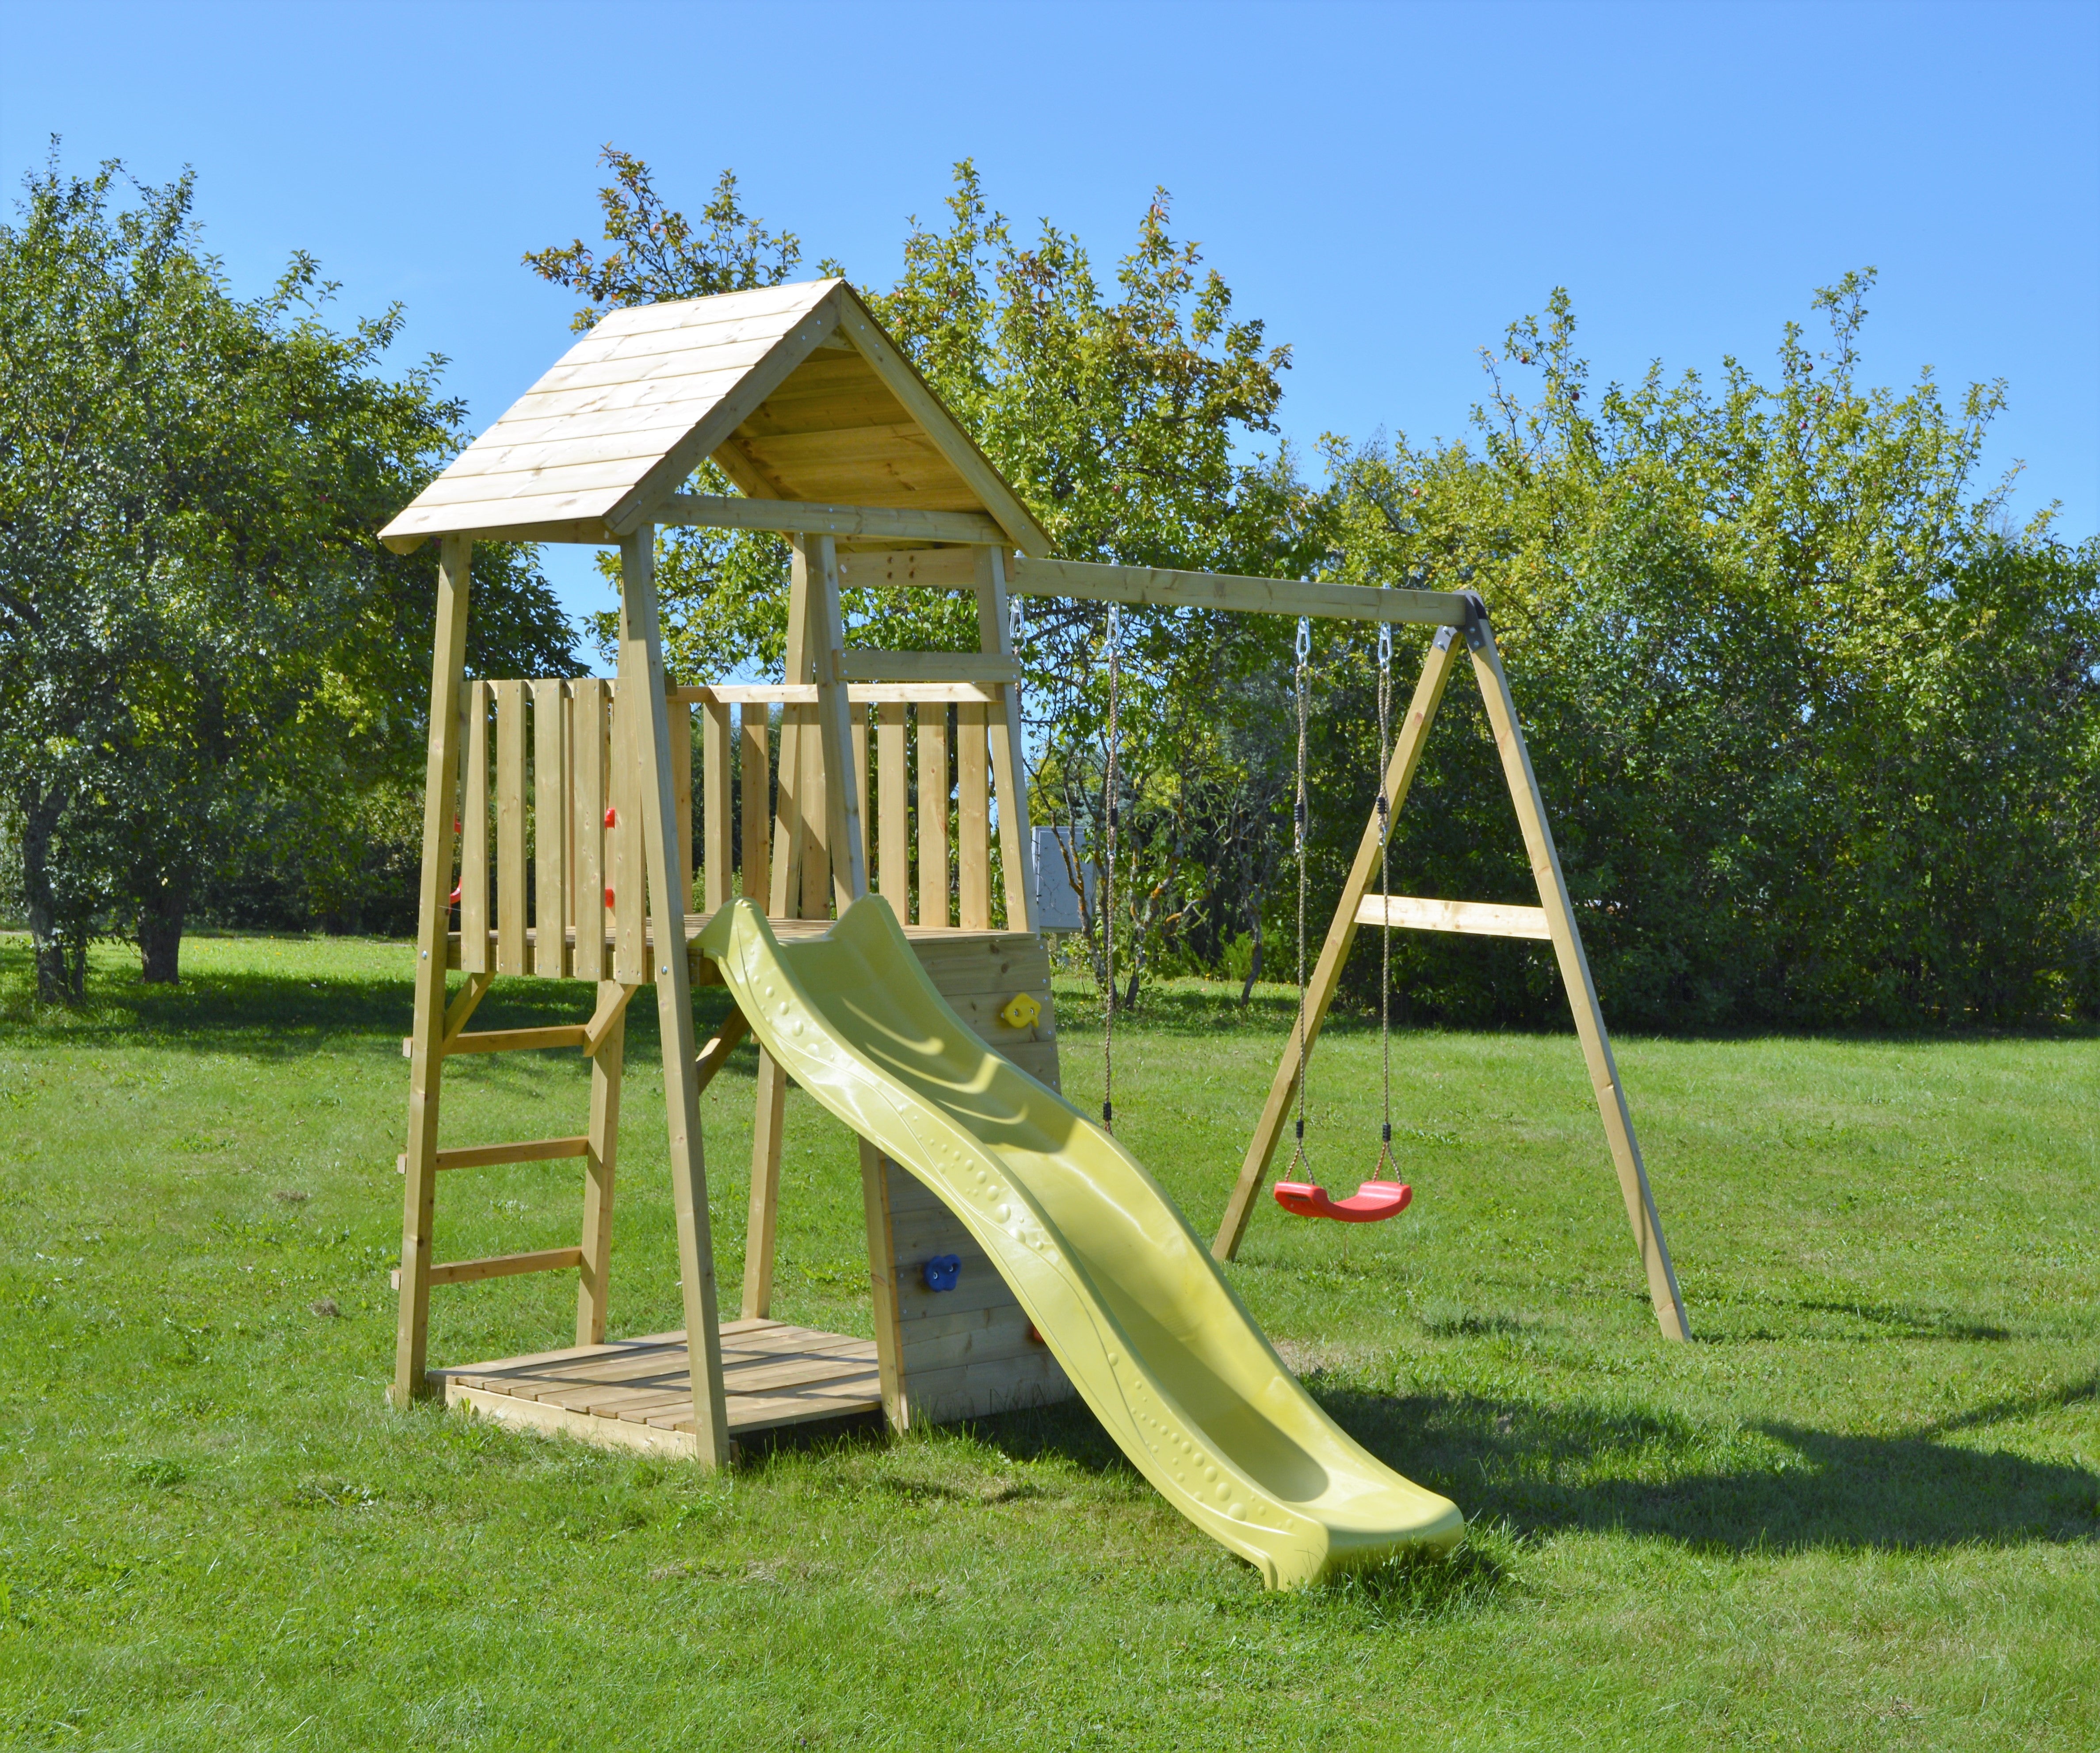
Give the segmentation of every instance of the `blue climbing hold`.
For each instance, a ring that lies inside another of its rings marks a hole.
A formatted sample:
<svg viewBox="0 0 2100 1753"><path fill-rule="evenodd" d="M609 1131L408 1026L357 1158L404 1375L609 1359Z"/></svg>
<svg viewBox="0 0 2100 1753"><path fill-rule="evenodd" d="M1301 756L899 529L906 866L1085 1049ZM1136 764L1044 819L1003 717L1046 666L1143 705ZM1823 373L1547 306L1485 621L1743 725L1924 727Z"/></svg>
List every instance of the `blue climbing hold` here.
<svg viewBox="0 0 2100 1753"><path fill-rule="evenodd" d="M927 1259L922 1267L922 1277L926 1287L929 1292L943 1292L954 1290L957 1284L961 1263L960 1257L951 1253Z"/></svg>

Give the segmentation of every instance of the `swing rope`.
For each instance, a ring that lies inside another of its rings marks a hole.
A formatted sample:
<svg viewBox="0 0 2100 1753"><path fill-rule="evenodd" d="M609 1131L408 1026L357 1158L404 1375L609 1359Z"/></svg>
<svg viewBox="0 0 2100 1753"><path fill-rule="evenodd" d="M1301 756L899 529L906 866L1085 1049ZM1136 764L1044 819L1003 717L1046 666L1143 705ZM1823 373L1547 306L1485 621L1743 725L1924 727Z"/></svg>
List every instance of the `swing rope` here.
<svg viewBox="0 0 2100 1753"><path fill-rule="evenodd" d="M1380 838L1381 947L1380 997L1383 1106L1380 1154L1374 1180L1388 1179L1388 1170L1397 1171L1393 1156L1391 1090L1390 965L1391 935L1389 866L1390 802L1387 784L1389 767L1392 624L1381 622L1379 631L1377 697L1379 723L1377 806Z"/></svg>
<svg viewBox="0 0 2100 1753"><path fill-rule="evenodd" d="M1114 881L1118 811L1117 797L1119 728L1119 608L1116 603L1109 604L1107 625L1109 715L1104 785L1104 888L1102 904L1105 991L1103 1022L1104 1095L1101 1111L1103 1130L1113 1132L1113 1038L1116 997L1114 955Z"/></svg>
<svg viewBox="0 0 2100 1753"><path fill-rule="evenodd" d="M1297 976L1299 988L1297 1043L1297 1080L1298 1112L1295 1124L1295 1146L1290 1168L1295 1172L1306 1159L1305 1138L1307 1106L1306 1075L1308 1056L1308 990L1305 950L1308 871L1307 729L1310 635L1310 619L1301 617L1298 623L1295 646L1295 676L1296 744L1294 833L1297 868Z"/></svg>

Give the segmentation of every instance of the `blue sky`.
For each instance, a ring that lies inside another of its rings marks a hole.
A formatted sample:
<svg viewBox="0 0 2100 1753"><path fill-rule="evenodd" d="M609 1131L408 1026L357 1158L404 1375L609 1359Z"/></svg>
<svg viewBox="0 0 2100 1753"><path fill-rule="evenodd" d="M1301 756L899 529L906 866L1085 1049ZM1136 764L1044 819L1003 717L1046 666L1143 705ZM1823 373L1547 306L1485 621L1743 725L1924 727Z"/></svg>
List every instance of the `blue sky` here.
<svg viewBox="0 0 2100 1753"><path fill-rule="evenodd" d="M1855 4L774 5L377 4L0 3L0 168L11 189L58 132L72 167L117 156L151 181L194 165L208 236L242 290L258 289L297 247L342 282L345 316L403 301L411 350L441 351L477 425L489 422L565 347L571 300L518 266L523 251L595 232L596 152L607 140L644 156L675 201L697 207L723 166L736 168L751 208L877 287L894 276L907 214L937 215L954 160L974 156L994 202L1019 222L1050 218L1108 263L1127 246L1155 183L1173 192L1175 223L1296 356L1281 419L1290 437L1459 435L1482 387L1476 351L1564 284L1599 378L1635 375L1652 359L1711 373L1727 352L1767 368L1783 323L1848 267L1879 267L1864 356L1870 380L1905 386L1928 364L1948 388L2003 377L2012 401L1992 444L1994 468L2024 460L2017 512L2061 500L2067 534L2100 528L2100 5ZM549 555L571 607L604 600L582 552Z"/></svg>

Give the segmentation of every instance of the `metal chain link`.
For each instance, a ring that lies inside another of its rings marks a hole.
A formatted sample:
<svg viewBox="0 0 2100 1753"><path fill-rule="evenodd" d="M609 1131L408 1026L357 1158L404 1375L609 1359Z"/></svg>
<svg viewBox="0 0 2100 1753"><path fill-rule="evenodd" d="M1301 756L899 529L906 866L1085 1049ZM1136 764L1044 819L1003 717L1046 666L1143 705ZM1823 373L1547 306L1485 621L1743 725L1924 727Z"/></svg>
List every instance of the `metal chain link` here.
<svg viewBox="0 0 2100 1753"><path fill-rule="evenodd" d="M1379 1172L1373 1179L1388 1179L1388 1170L1397 1171L1392 1152L1391 1084L1389 845L1391 806L1388 793L1392 644L1392 624L1381 622L1379 633L1377 695L1379 722L1377 805L1380 837L1380 890L1382 904L1380 993L1383 1111Z"/></svg>
<svg viewBox="0 0 2100 1753"><path fill-rule="evenodd" d="M1308 1019L1305 925L1308 872L1307 728L1310 632L1309 618L1299 619L1295 645L1296 750L1294 836L1297 866L1297 977L1299 986L1297 1059L1298 1111L1291 1168L1295 1172L1306 1159L1305 1140L1307 1103Z"/></svg>
<svg viewBox="0 0 2100 1753"><path fill-rule="evenodd" d="M1113 1035L1116 998L1114 955L1114 880L1118 823L1118 745L1119 736L1119 607L1113 603L1109 605L1107 628L1109 693L1109 721L1104 788L1104 881L1101 910L1103 921L1105 992L1102 1047L1104 1066L1102 1124L1105 1130L1113 1132Z"/></svg>

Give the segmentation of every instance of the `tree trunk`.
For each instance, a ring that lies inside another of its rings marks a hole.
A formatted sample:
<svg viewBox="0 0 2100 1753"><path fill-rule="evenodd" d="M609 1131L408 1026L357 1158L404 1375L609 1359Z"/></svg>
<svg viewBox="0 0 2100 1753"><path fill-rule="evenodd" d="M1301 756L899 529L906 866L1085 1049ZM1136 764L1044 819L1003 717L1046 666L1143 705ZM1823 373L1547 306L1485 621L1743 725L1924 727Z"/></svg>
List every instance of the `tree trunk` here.
<svg viewBox="0 0 2100 1753"><path fill-rule="evenodd" d="M57 919L50 861L52 837L60 811L58 801L48 795L28 801L22 810L23 828L22 845L24 899L32 942L39 1002L49 1004L66 1003L81 996L80 987L84 984L84 965L70 965Z"/></svg>
<svg viewBox="0 0 2100 1753"><path fill-rule="evenodd" d="M1249 970L1243 982L1239 1000L1240 1007L1244 1009L1249 1004L1252 990L1260 976L1263 956L1263 937L1258 899L1252 917L1251 943Z"/></svg>
<svg viewBox="0 0 2100 1753"><path fill-rule="evenodd" d="M162 883L143 899L138 922L137 938L142 956L143 978L146 983L179 984L180 942L185 918L189 885L187 880L175 880Z"/></svg>

